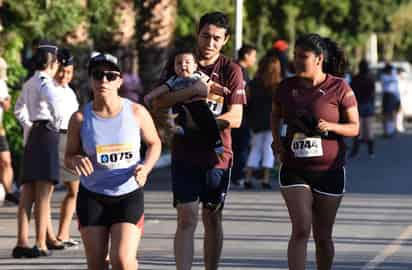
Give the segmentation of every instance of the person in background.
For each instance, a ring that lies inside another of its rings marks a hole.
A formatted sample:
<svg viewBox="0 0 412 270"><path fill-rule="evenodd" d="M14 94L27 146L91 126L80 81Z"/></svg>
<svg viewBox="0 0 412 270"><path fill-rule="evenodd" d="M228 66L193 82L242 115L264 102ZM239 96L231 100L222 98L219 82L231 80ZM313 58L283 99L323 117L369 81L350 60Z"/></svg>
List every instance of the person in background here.
<svg viewBox="0 0 412 270"><path fill-rule="evenodd" d="M79 185L79 177L76 172L67 168L64 164L64 157L67 140L67 132L69 120L73 113L77 111L79 107L78 101L74 91L69 85L73 77L74 71L74 58L70 51L64 48L59 50L57 57L60 65L58 71L54 77L54 81L59 92L60 104L60 109L62 113L62 122L59 131L60 135L59 144L59 162L60 166L59 170L60 176L60 181L63 183L67 190L66 194L61 203L60 212L59 227L56 239L66 247L72 247L78 245L79 241L75 240L70 237L70 226L75 209L77 196Z"/></svg>
<svg viewBox="0 0 412 270"><path fill-rule="evenodd" d="M399 85L400 97L400 107L397 113L396 114L396 131L400 133L401 133L405 132L404 117L404 110L405 102L403 98L401 98L407 96L407 92L410 91L410 81L409 83L410 78L408 78L408 75L404 68L398 68L397 72L398 72Z"/></svg>
<svg viewBox="0 0 412 270"><path fill-rule="evenodd" d="M243 106L246 102L243 79L240 67L221 53L230 36L229 16L220 12L213 12L203 15L200 19L196 34L199 68L204 73L209 76L211 80L229 89L229 94L216 94L211 92L207 84L201 80L182 90L166 93L155 101L159 107L169 107L196 97L206 99L210 109L218 120L229 122L230 126L220 131L225 152L221 155L216 155L215 151L198 142L195 136L190 137L174 136L172 146L172 173L173 203L177 210L177 226L174 244L174 248L177 270L184 270L191 269L194 255L194 235L199 217L199 204L202 203L202 219L204 226L204 257L206 270L214 270L218 269L223 243L222 213L230 182L230 175L232 160L231 128L236 128L240 126L242 116ZM188 124L194 124L189 118Z"/></svg>
<svg viewBox="0 0 412 270"><path fill-rule="evenodd" d="M241 126L237 128L232 129L231 133L232 139L233 161L232 174L231 178L233 183L236 185L240 185L245 177L244 171L250 147L250 141L251 137L249 128L246 121L246 115L248 114L246 105L244 105ZM243 76L244 83L244 87L247 92L247 86L250 81L248 70L254 66L256 62L256 48L250 45L246 44L239 49L238 54L238 58L237 62L241 68Z"/></svg>
<svg viewBox="0 0 412 270"><path fill-rule="evenodd" d="M5 60L0 57L0 182L3 186L6 193L4 200L8 203L18 204L19 200L17 196L17 193L13 193L13 171L10 151L6 135L6 131L3 125L3 116L4 112L10 109L11 98L8 91L7 82L7 64Z"/></svg>
<svg viewBox="0 0 412 270"><path fill-rule="evenodd" d="M285 40L279 39L273 43L272 48L266 53L269 54L273 54L275 55L279 58L281 65L282 78L284 78L289 77L293 75L289 67L288 51L289 45Z"/></svg>
<svg viewBox="0 0 412 270"><path fill-rule="evenodd" d="M360 119L360 132L359 136L354 137L351 151L349 157L352 158L357 156L360 148L360 143L363 142L367 144L369 157L373 159L375 152L374 147L374 143L373 124L375 112L375 79L373 75L370 71L368 62L366 60L362 60L359 64L359 73L352 78L351 86L354 92L358 102L358 107Z"/></svg>
<svg viewBox="0 0 412 270"><path fill-rule="evenodd" d="M270 173L273 168L275 160L271 147L273 140L271 132L271 124L270 117L272 106L272 99L277 87L282 79L281 65L279 57L272 53L264 56L259 62L258 69L254 79L250 82L247 93L248 95L248 113L246 118L247 124L253 132L250 152L247 161L247 165L245 171L245 176L244 189L250 189L255 188L251 178L254 170L263 169L263 176L262 187L265 189L271 189L270 178Z"/></svg>
<svg viewBox="0 0 412 270"><path fill-rule="evenodd" d="M161 150L161 143L150 115L144 107L118 95L118 91L122 83L122 75L117 58L109 54L94 53L89 61L88 72L94 99L85 105L84 109L73 114L69 122L65 159L65 166L80 175L80 184L76 207L80 231L84 246L89 270L95 270L108 269L108 262L107 258L108 250L112 269L138 269L136 255L143 230L144 220L144 197L143 190L149 174L159 157ZM145 142L147 149L143 160L140 156L140 149L141 141Z"/></svg>
<svg viewBox="0 0 412 270"><path fill-rule="evenodd" d="M392 65L388 61L382 71L380 79L382 86L382 90L383 94L382 101L383 124L384 136L385 138L389 138L393 137L396 133L396 115L400 108L400 100L399 81L396 69Z"/></svg>
<svg viewBox="0 0 412 270"><path fill-rule="evenodd" d="M295 44L294 59L296 71L296 76L288 78L281 82L273 98L272 113L272 131L274 139L273 149L277 157L282 163L279 173L279 181L280 189L289 213L291 224L291 234L288 246L288 265L290 270L304 270L306 264L307 244L312 231L316 249L316 262L318 270L328 270L332 268L335 251L332 234L337 212L345 191L345 159L346 149L343 137L353 137L358 135L359 127L359 117L355 95L347 83L342 77L345 70L346 63L343 51L335 42L328 38L324 38L317 34L305 34L297 39Z"/></svg>
<svg viewBox="0 0 412 270"><path fill-rule="evenodd" d="M119 95L122 97L127 98L134 102L138 103L141 102L140 98L143 92L143 88L141 80L138 75L134 72L133 67L133 56L127 53L122 59L123 69L122 67L123 73L123 83L119 90Z"/></svg>
<svg viewBox="0 0 412 270"><path fill-rule="evenodd" d="M23 127L29 132L23 155L23 171L21 181L21 196L17 213L18 227L17 244L12 253L14 258L48 256L52 255L46 244L47 230L50 223L50 201L54 187L59 181L58 147L59 137L58 130L61 124L62 117L59 108L58 90L53 83L53 77L58 70L57 47L50 43L41 43L37 49L34 58L36 65L36 73L23 85L23 89L15 105L15 116ZM29 222L33 203L35 213L36 243L34 247L30 248L28 243L29 237Z"/></svg>

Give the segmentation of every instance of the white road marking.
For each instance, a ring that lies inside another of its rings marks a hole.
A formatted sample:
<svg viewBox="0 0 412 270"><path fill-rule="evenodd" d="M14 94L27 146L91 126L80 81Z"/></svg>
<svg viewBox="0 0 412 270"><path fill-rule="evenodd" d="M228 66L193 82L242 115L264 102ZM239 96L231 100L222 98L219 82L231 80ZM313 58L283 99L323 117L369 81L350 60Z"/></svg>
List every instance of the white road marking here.
<svg viewBox="0 0 412 270"><path fill-rule="evenodd" d="M363 270L371 270L375 269L389 257L395 253L400 249L403 242L408 239L412 237L412 225L409 225L399 236L399 237L392 242L383 249L384 250L360 269Z"/></svg>

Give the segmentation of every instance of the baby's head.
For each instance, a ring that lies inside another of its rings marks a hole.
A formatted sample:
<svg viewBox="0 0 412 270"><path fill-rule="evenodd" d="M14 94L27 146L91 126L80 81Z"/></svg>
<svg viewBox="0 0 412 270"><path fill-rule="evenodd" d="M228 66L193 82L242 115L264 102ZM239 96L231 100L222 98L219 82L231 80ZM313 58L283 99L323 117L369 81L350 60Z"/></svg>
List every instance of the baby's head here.
<svg viewBox="0 0 412 270"><path fill-rule="evenodd" d="M192 50L188 49L184 49L177 51L174 55L174 70L177 76L182 77L188 77L192 75L197 69L197 62L195 54Z"/></svg>

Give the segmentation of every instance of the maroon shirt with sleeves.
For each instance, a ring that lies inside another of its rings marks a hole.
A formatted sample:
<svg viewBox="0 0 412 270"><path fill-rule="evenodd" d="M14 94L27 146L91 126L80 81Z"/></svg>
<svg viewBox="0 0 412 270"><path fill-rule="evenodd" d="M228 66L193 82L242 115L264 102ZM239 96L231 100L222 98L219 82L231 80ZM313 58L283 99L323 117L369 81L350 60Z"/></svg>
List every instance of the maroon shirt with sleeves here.
<svg viewBox="0 0 412 270"><path fill-rule="evenodd" d="M214 81L231 90L229 94L223 94L219 95L210 93L208 99L217 101L219 104L216 104L216 102L208 102L209 106L213 112L214 108L216 117L227 112L230 105L237 104L246 104L246 99L242 71L238 65L227 57L220 55L214 64L207 66L199 66L200 71L206 74ZM232 152L231 129L227 128L220 132L224 148L223 155L217 156L214 150L208 148L195 140L188 139L183 136L174 136L172 146L172 160L181 161L197 166L205 168L212 168L212 167L225 169L231 167L233 154ZM216 110L216 107L220 104L222 104L222 110Z"/></svg>
<svg viewBox="0 0 412 270"><path fill-rule="evenodd" d="M297 111L304 110L309 112L316 118L335 123L343 123L344 111L358 104L351 88L343 79L327 74L326 79L316 87L309 88L305 87L301 78L297 77L288 78L281 83L274 97L275 102L281 106L281 113L282 117L287 124L287 129L286 138L282 141L286 152L283 164L285 167L312 171L319 171L339 168L345 164L345 159L346 147L342 136L338 135L326 139L322 138L323 155L319 157L313 157L299 158L295 157L291 149L291 144L293 136L296 132L300 132L294 121Z"/></svg>

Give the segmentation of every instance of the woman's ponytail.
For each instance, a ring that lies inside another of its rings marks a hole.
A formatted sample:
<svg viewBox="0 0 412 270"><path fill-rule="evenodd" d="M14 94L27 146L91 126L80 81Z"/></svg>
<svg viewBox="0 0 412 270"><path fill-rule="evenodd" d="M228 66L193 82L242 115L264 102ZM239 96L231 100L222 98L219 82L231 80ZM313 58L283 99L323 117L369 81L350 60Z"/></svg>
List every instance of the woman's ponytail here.
<svg viewBox="0 0 412 270"><path fill-rule="evenodd" d="M343 50L339 47L337 43L329 38L323 38L327 52L327 58L325 58L323 67L323 71L332 75L336 76L343 77L345 73L347 65L347 61Z"/></svg>

